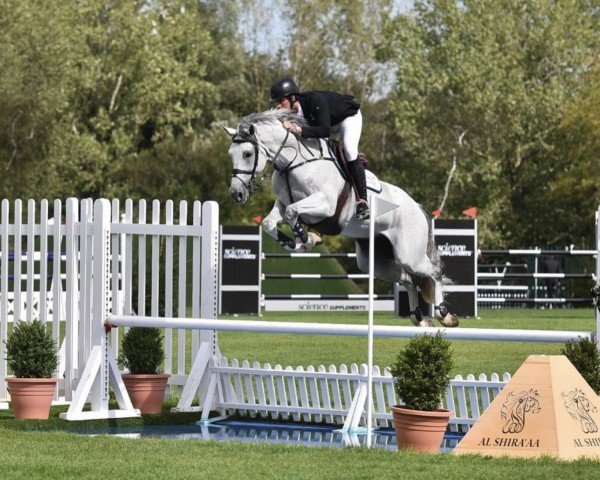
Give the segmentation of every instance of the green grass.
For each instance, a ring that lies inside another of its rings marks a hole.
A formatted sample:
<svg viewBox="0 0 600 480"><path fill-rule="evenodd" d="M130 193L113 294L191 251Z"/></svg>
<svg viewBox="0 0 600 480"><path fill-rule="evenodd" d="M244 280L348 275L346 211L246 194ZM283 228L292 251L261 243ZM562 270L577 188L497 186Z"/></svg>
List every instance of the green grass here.
<svg viewBox="0 0 600 480"><path fill-rule="evenodd" d="M2 450L1 478L14 480L25 479L83 479L102 478L135 480L152 478L169 479L300 479L429 479L433 478L508 479L524 478L545 480L551 478L572 479L593 478L597 475L598 462L583 460L568 463L547 458L531 460L466 456L420 454L349 448L340 449L230 442L226 443L143 439L127 439L104 436L90 437L61 432L41 432L21 431L7 427L3 422L0 426L0 442Z"/></svg>
<svg viewBox="0 0 600 480"><path fill-rule="evenodd" d="M58 419L58 413L67 409L63 407L53 407L50 421L15 421L10 411L0 411L1 478L20 479L119 478L135 479L160 478L260 479L419 478L427 479L441 477L484 479L547 478L576 479L596 477L599 463L586 460L568 463L547 458L532 460L467 456L414 454L351 448L337 449L259 444L112 438L107 436L85 437L60 431L65 429L153 424L193 423L200 414L164 414L133 419L86 422L68 422ZM223 354L236 358L294 365L364 362L366 355L365 339L357 338L254 334L223 332L219 336ZM562 344L480 342L454 341L455 373L514 372L529 353L559 353ZM592 309L558 309L554 310L482 310L480 319L464 319L462 325L466 327L589 330L595 325ZM290 314L267 315L267 320L308 321L323 321L335 323L367 323L366 314ZM389 364L404 340L382 339L376 341L376 363L382 366ZM375 323L408 325L408 320L381 313L376 316Z"/></svg>
<svg viewBox="0 0 600 480"><path fill-rule="evenodd" d="M319 294L341 294L361 293L360 289L354 281L346 279L340 280L322 280L317 283L313 280L277 280L271 279L262 281L262 293L267 295L272 294L308 293ZM295 258L291 259L285 258L269 258L262 261L262 270L264 274L313 273L342 275L348 273L337 260L331 258L301 259ZM263 234L263 253L284 253L280 246L270 236ZM323 247L318 247L313 250L314 253L324 253L329 251Z"/></svg>
<svg viewBox="0 0 600 480"><path fill-rule="evenodd" d="M285 366L366 363L367 353L366 338L317 335L263 334L228 332L219 332L219 345L224 356ZM559 354L563 344L477 341L453 341L454 374L513 373L530 354ZM565 309L543 310L539 309L517 310L486 310L480 310L480 318L461 319L461 327L560 330L590 331L595 328L593 309ZM333 313L294 312L290 313L269 313L264 316L264 320L367 324L367 312ZM389 366L406 340L396 339L376 338L374 344L374 363L382 367ZM394 317L392 313L382 312L375 315L374 322L379 325L412 325L408 319Z"/></svg>

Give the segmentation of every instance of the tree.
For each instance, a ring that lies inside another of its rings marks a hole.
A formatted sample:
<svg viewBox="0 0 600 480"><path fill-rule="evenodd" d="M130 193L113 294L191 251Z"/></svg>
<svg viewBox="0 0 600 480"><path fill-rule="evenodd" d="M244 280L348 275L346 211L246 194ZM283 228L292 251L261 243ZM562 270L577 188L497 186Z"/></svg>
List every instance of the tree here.
<svg viewBox="0 0 600 480"><path fill-rule="evenodd" d="M565 159L560 164L555 177L544 191L544 205L551 205L554 214L553 220L546 225L548 237L553 239L554 243L563 245L578 244L593 244L593 236L594 214L600 202L600 171L598 157L600 150L600 86L600 67L597 59L588 74L584 76L585 84L572 102L568 104L557 134L557 148L556 157Z"/></svg>
<svg viewBox="0 0 600 480"><path fill-rule="evenodd" d="M186 157L184 164L193 167L193 172L173 169L179 176L170 180L175 198L191 194L190 178L211 177L212 159L204 162L199 147L215 137L217 119L237 117L228 109L236 102L228 92L242 77L230 74L237 70L232 61L235 45L222 18L223 12L233 2L200 2L189 0L162 2L99 2L88 0L73 3L50 2L42 8L36 3L5 0L0 35L0 52L3 67L0 71L0 103L3 132L0 136L0 161L5 171L0 184L4 196L24 197L107 196L129 194L135 198L143 194L152 197L162 192L129 184L132 163L139 166L140 183L159 184L170 173L167 152L178 151ZM227 186L212 183L211 188L192 197L209 197L215 189L224 190ZM226 161L226 146L219 159ZM176 188L178 181L187 186L183 189ZM161 179L149 177L160 172Z"/></svg>
<svg viewBox="0 0 600 480"><path fill-rule="evenodd" d="M401 143L388 162L387 175L404 186L429 208L437 207L453 158L457 158L457 169L450 187L446 215L456 215L469 205L477 204L480 212L480 238L487 246L545 244L552 239L546 235L544 227L552 216L552 210L540 208L546 186L554 179L566 160L557 156L558 130L568 104L582 84L582 75L589 69L592 52L600 46L596 25L598 13L592 2L556 1L469 0L462 2L432 0L415 2L414 15L400 15L389 25L390 38L383 52L395 59L398 68L394 99L391 107L396 142Z"/></svg>

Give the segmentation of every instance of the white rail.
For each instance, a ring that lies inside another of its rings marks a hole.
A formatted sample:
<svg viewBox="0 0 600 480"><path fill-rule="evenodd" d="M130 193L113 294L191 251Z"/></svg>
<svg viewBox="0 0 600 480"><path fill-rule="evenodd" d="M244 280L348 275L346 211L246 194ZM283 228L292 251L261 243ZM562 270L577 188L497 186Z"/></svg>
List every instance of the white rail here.
<svg viewBox="0 0 600 480"><path fill-rule="evenodd" d="M367 336L367 325L353 324L312 323L245 320L223 320L195 318L176 318L154 317L150 316L142 317L118 315L109 315L106 322L112 326L175 328L203 330L226 331L240 331L262 333L309 334L347 336ZM380 337L410 338L416 335L443 333L447 339L460 340L480 340L534 342L553 342L563 343L571 340L594 339L594 332L576 331L519 330L495 329L465 328L452 329L429 327L411 327L376 325L373 331L374 336Z"/></svg>

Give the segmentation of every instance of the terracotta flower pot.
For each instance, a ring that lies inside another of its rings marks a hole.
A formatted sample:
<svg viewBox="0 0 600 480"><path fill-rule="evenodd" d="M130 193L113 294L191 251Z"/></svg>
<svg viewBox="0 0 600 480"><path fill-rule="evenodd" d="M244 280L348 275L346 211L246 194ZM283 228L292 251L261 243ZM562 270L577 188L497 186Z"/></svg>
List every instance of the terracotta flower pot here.
<svg viewBox="0 0 600 480"><path fill-rule="evenodd" d="M7 384L11 399L11 405L15 418L22 419L48 419L52 400L58 380L58 378L6 378Z"/></svg>
<svg viewBox="0 0 600 480"><path fill-rule="evenodd" d="M122 377L134 408L139 409L142 414L152 414L161 413L162 406L168 381L170 374L123 374Z"/></svg>
<svg viewBox="0 0 600 480"><path fill-rule="evenodd" d="M441 409L434 411L424 411L411 409L403 406L392 406L393 420L397 443L399 450L412 450L418 452L439 452L452 411Z"/></svg>

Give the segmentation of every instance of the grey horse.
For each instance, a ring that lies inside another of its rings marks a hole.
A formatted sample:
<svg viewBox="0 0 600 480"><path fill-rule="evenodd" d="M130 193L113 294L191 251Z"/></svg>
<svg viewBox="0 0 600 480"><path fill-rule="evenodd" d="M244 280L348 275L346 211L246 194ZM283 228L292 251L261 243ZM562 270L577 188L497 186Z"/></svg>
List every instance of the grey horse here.
<svg viewBox="0 0 600 480"><path fill-rule="evenodd" d="M263 229L289 251L308 251L321 241L317 233L346 236L355 239L357 264L360 270L368 273L368 252L369 220L357 220L354 215L354 200L351 188L334 161L327 142L321 139L303 139L285 130L281 123L286 120L303 125L303 119L288 110L272 110L244 117L236 129L224 127L233 140L228 152L233 164L230 194L236 203L245 203L252 192L273 168L272 185L277 197L274 207L262 223ZM384 182L377 182L379 187L369 193L398 206L394 209L375 218L375 277L390 282L400 282L408 291L412 324L419 326L433 326L433 322L422 315L418 305L418 286L425 301L434 305L436 316L445 327L458 326L458 318L449 312L444 300L444 279L440 260L432 236L428 219L422 208L402 189ZM294 240L282 233L277 227L285 222L290 225L294 234ZM305 231L303 223L315 231Z"/></svg>

